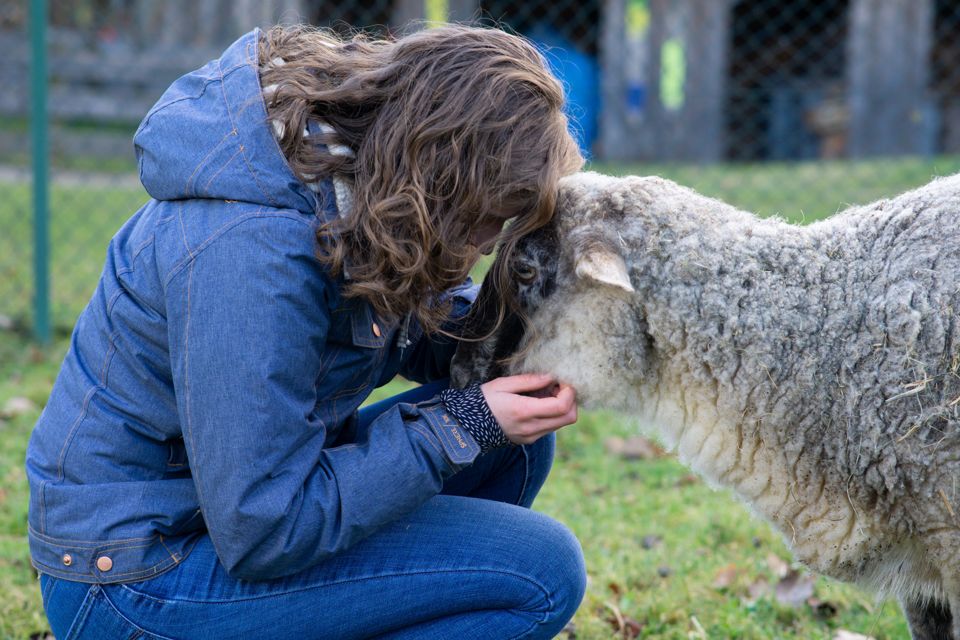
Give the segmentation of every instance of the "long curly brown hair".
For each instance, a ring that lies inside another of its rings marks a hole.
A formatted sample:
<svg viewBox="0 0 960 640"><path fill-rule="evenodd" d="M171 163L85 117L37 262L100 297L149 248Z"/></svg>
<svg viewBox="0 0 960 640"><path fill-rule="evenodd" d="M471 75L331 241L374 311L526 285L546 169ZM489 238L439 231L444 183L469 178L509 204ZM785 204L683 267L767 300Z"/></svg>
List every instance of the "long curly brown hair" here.
<svg viewBox="0 0 960 640"><path fill-rule="evenodd" d="M263 34L260 57L262 85L272 87L265 96L270 119L279 124L280 146L293 170L306 182L323 175L338 175L352 185L353 205L348 215L328 222L318 230L319 257L335 273L350 272L343 294L365 298L382 317L395 319L411 311L427 331L437 331L449 315L449 306L438 302L439 293L464 281L483 249L470 243L477 230L513 218L501 235L500 251L510 253L520 237L547 223L553 215L558 179L580 169L584 161L566 126L563 89L535 47L523 38L497 29L450 25L419 31L395 40L370 39L359 34L344 40L331 32L301 25L276 27ZM323 137L328 149L304 139L305 126L310 119L322 120L335 131ZM328 150L335 143L352 149L352 156L336 155ZM501 272L497 278L504 286L511 274Z"/></svg>

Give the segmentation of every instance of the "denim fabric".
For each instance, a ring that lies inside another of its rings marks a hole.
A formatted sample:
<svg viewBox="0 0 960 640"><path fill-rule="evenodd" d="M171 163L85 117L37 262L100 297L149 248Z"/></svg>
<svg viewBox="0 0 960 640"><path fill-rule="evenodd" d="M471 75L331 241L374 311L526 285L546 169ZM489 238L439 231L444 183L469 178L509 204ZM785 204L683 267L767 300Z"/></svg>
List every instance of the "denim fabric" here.
<svg viewBox="0 0 960 640"><path fill-rule="evenodd" d="M127 638L350 638L377 637L431 639L553 638L575 612L585 589L585 572L578 542L561 524L528 509L548 473L553 454L553 435L528 446L497 450L479 457L474 465L446 481L443 493L347 550L296 575L268 581L248 582L232 578L218 561L208 536L201 537L189 558L169 572L144 582L94 586L41 575L42 596L54 634L64 640Z"/></svg>
<svg viewBox="0 0 960 640"><path fill-rule="evenodd" d="M441 491L445 480L473 462L480 450L435 399L394 405L360 430L354 414L371 390L400 374L422 383L446 376L454 342L426 337L414 321L408 348L396 346L399 321L378 318L367 303L341 296L342 280L333 277L315 260L317 225L337 213L329 180L317 194L296 179L279 150L267 122L257 71L258 31L238 39L219 59L176 81L144 119L134 139L143 184L152 198L112 238L99 286L75 325L71 346L28 446L26 466L30 486L29 539L32 561L40 572L69 580L100 584L140 581L181 565L197 544L212 546L230 576L259 581L297 574L348 549L382 527L418 509ZM469 284L452 292L455 317L463 316L477 291Z"/></svg>

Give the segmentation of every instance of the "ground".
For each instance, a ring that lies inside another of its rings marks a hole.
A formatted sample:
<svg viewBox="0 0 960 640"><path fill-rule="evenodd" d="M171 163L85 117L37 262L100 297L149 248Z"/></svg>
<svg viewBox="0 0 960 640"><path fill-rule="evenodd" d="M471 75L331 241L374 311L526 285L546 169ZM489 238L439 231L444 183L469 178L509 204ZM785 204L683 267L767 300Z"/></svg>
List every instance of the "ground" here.
<svg viewBox="0 0 960 640"><path fill-rule="evenodd" d="M669 455L633 450L640 427L622 416L584 412L579 422L559 433L557 463L534 508L567 524L583 544L589 575L588 593L566 636L583 640L636 637L679 640L712 638L833 640L846 631L883 640L909 637L897 606L852 587L812 576L792 563L779 537L726 492L712 491ZM113 230L146 198L128 178L66 180L53 190L52 261L55 330L52 345L38 347L27 334L30 284L29 217L8 214L11 206L25 207L30 191L15 174L0 173L0 259L0 602L0 638L41 638L47 629L34 572L30 567L25 535L28 492L22 465L28 435L47 397L68 344L69 325L89 295L103 259L103 250ZM602 172L660 174L763 214L780 214L797 222L827 216L846 204L891 195L960 168L960 158L942 158L929 161L760 167L598 167ZM377 398L394 393L406 384L399 380L378 391Z"/></svg>

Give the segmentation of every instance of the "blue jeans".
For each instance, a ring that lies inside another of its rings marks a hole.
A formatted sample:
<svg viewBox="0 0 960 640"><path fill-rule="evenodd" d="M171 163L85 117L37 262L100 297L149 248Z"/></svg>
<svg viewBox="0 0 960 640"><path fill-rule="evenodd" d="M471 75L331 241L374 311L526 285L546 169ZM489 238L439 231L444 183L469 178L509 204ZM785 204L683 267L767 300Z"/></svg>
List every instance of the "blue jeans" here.
<svg viewBox="0 0 960 640"><path fill-rule="evenodd" d="M184 563L157 577L136 583L93 585L40 576L43 601L53 633L59 640L265 638L455 638L459 639L553 638L573 615L583 597L586 576L579 542L563 525L529 508L551 469L555 439L550 435L529 446L492 451L447 481L443 492L414 512L380 530L348 550L290 577L253 583L231 578L219 563L209 538L202 537ZM436 392L430 384L361 410L360 428L378 412L399 401L415 402Z"/></svg>

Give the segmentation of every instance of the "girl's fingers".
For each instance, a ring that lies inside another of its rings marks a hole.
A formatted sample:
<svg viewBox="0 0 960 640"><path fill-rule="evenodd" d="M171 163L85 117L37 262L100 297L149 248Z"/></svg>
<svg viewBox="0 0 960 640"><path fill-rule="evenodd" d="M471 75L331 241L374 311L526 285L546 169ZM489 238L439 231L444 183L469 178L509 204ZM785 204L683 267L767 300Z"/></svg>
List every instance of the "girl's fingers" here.
<svg viewBox="0 0 960 640"><path fill-rule="evenodd" d="M556 383L556 379L551 374L520 374L518 375L501 377L487 382L484 386L489 386L492 390L517 394L537 391Z"/></svg>
<svg viewBox="0 0 960 640"><path fill-rule="evenodd" d="M519 400L518 410L524 417L535 418L544 418L548 419L563 416L576 406L575 390L569 385L560 384L555 396L544 398L537 398L525 396Z"/></svg>
<svg viewBox="0 0 960 640"><path fill-rule="evenodd" d="M509 440L517 444L528 444L548 433L575 422L577 418L577 406L574 388L567 384L557 384L551 375L526 374L496 379L481 385L481 390L491 411ZM541 388L548 385L552 388L546 397L531 397L517 392Z"/></svg>
<svg viewBox="0 0 960 640"><path fill-rule="evenodd" d="M537 419L526 422L512 434L508 434L508 439L517 444L527 444L535 441L543 436L575 423L577 418L575 409L574 411L561 417L552 419Z"/></svg>

